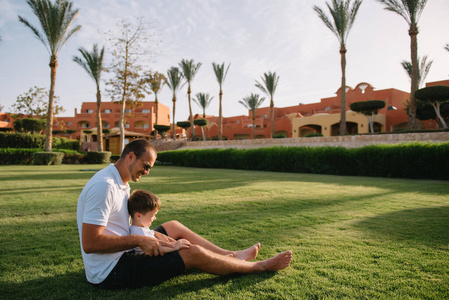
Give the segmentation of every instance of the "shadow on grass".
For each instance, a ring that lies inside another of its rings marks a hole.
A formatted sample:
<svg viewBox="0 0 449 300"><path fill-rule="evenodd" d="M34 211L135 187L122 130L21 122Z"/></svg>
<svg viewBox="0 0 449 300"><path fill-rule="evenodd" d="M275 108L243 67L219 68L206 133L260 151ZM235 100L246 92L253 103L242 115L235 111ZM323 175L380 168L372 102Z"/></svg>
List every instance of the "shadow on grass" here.
<svg viewBox="0 0 449 300"><path fill-rule="evenodd" d="M204 290L208 290L213 291L215 286L219 289L226 285L225 292L228 295L233 294L237 295L254 285L272 278L276 273L273 272L260 274L242 275L238 275L222 277L204 274L200 272L194 271L167 281L158 286L152 287L150 286L137 289L113 290L102 290L90 284L86 281L84 271L79 271L48 277L44 277L19 283L1 282L0 293L3 299L151 299L169 299L184 294L195 293Z"/></svg>
<svg viewBox="0 0 449 300"><path fill-rule="evenodd" d="M398 211L369 218L355 224L356 227L369 231L374 235L379 237L397 241L411 241L416 242L430 246L449 246L449 206L442 206L437 207L410 209Z"/></svg>

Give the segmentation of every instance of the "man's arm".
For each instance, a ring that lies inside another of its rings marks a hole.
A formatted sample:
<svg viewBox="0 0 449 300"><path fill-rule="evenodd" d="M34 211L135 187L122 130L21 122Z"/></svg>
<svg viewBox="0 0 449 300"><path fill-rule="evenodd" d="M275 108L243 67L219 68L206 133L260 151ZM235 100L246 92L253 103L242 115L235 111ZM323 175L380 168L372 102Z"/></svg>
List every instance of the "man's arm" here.
<svg viewBox="0 0 449 300"><path fill-rule="evenodd" d="M162 247L172 247L169 242L159 241L154 238L136 235L122 236L112 236L104 234L103 233L105 226L95 225L86 223L82 223L82 239L83 249L85 253L109 253L127 250L136 247L140 247L145 254L152 256L164 255L165 252Z"/></svg>

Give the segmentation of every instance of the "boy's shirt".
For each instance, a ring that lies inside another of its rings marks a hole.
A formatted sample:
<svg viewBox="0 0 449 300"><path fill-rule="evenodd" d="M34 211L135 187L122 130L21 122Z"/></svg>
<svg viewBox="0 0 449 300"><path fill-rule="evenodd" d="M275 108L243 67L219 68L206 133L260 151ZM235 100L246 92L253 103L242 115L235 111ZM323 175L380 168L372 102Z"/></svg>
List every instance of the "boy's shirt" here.
<svg viewBox="0 0 449 300"><path fill-rule="evenodd" d="M133 235L137 235L146 236L150 237L155 238L154 231L149 229L150 228L138 227L140 226L131 225L130 228L130 234ZM135 253L136 252L144 252L138 247L134 248Z"/></svg>

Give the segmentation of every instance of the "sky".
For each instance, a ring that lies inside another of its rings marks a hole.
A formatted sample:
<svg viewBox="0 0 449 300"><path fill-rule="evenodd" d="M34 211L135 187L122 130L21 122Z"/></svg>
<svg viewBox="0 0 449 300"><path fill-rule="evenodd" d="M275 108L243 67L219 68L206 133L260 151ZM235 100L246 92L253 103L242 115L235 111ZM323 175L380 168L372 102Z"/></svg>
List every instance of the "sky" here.
<svg viewBox="0 0 449 300"><path fill-rule="evenodd" d="M223 115L227 117L241 115L248 115L248 111L238 101L255 92L267 98L262 106L269 106L269 97L255 87L255 80L260 81L264 73L275 72L280 77L274 100L276 108L319 102L321 98L333 97L341 84L339 44L337 38L324 24L313 9L316 4L328 14L325 0L95 0L72 0L74 7L80 11L74 25L82 25L81 30L74 35L60 51L55 94L60 97L59 104L66 110L59 116L74 116L74 109L80 111L82 102L96 102L96 90L94 82L82 68L72 60L74 55L78 56L80 47L90 50L94 44L105 45L106 52L105 63L110 64L112 60L111 48L106 32L117 29L119 20L133 22L141 16L149 25L152 44L148 49L152 55L141 60L144 69L166 73L169 68L177 66L182 59L192 59L203 64L192 82L192 95L201 92L209 94L215 98L206 110L207 115L218 115L219 88L211 62L231 64L223 88ZM347 41L347 65L346 69L347 85L353 87L362 82L369 82L376 90L394 88L409 92L410 80L399 62L410 59L410 39L406 21L395 13L385 10L383 5L375 0L363 0ZM50 83L49 55L45 47L34 35L30 29L18 21L18 14L40 29L39 24L25 0L0 0L0 105L5 113L10 111L18 96L35 86L49 89ZM449 0L429 0L419 21L418 56L426 55L433 63L425 82L447 80L449 76L449 52L443 48L449 43ZM183 87L177 96L175 121L187 120L188 116L187 88ZM160 102L172 109L172 92L165 85L158 96ZM111 101L102 81L103 101ZM197 104L192 103L193 114L203 112ZM144 101L154 101L154 95L148 95Z"/></svg>

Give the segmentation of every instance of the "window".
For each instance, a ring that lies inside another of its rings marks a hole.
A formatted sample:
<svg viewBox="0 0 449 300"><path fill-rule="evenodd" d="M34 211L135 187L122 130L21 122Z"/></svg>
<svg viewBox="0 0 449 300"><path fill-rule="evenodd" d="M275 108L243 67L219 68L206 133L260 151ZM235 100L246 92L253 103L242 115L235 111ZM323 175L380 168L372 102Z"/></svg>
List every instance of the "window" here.
<svg viewBox="0 0 449 300"><path fill-rule="evenodd" d="M92 109L88 109L87 112L88 113L93 113L93 110Z"/></svg>
<svg viewBox="0 0 449 300"><path fill-rule="evenodd" d="M129 123L126 123L124 127L127 128L131 127L130 126Z"/></svg>
<svg viewBox="0 0 449 300"><path fill-rule="evenodd" d="M267 119L267 115L264 115L264 119Z"/></svg>
<svg viewBox="0 0 449 300"><path fill-rule="evenodd" d="M125 109L124 113L125 112L126 113L130 113L133 111L130 109Z"/></svg>
<svg viewBox="0 0 449 300"><path fill-rule="evenodd" d="M71 122L69 122L68 121L67 126L70 126L71 124Z"/></svg>
<svg viewBox="0 0 449 300"><path fill-rule="evenodd" d="M104 113L108 114L111 113L111 109L106 109L105 108Z"/></svg>
<svg viewBox="0 0 449 300"><path fill-rule="evenodd" d="M151 110L149 109L144 109L143 108L142 113L151 113Z"/></svg>

